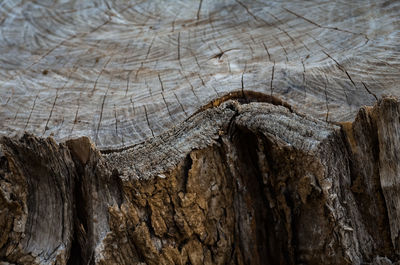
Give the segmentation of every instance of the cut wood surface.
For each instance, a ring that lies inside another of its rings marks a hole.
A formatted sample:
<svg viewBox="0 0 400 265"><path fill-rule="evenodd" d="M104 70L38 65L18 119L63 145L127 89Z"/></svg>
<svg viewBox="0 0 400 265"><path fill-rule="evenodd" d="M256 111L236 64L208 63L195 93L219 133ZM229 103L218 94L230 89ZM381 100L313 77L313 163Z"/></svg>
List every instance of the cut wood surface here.
<svg viewBox="0 0 400 265"><path fill-rule="evenodd" d="M20 135L27 131L43 137L52 136L58 141L84 136L89 136L100 149L109 150L127 147L164 133L189 117L211 101L233 92L253 91L275 96L285 101L295 109L319 119L336 122L352 120L361 105L371 105L384 94L400 95L398 84L400 80L400 28L399 19L400 1L216 1L207 0L193 1L24 1L1 1L0 9L0 135Z"/></svg>
<svg viewBox="0 0 400 265"><path fill-rule="evenodd" d="M0 4L0 265L53 265L234 264L354 264L387 265L400 264L400 89L400 1L213 1L209 0L191 1L6 1Z"/></svg>

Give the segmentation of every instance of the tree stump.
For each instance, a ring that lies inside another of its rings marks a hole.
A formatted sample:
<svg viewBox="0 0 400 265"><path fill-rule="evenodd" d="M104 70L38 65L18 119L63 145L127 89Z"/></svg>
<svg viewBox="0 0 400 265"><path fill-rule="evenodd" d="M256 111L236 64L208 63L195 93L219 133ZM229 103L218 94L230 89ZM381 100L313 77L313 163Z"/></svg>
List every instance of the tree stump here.
<svg viewBox="0 0 400 265"><path fill-rule="evenodd" d="M397 1L353 2L311 1L140 1L20 1L4 1L0 6L0 101L0 264L55 264L59 265L144 264L400 264L400 108L398 84L400 80L399 25L400 5Z"/></svg>

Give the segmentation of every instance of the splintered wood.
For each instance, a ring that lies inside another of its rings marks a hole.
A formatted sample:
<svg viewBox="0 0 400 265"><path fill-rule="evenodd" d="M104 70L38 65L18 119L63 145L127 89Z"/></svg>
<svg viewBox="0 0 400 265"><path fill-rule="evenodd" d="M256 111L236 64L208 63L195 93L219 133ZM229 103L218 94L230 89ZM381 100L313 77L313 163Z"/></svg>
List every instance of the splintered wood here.
<svg viewBox="0 0 400 265"><path fill-rule="evenodd" d="M400 26L398 22L400 6L398 1L277 1L140 1L11 1L0 3L0 135L21 135L26 131L45 137L53 136L58 142L87 135L102 150L128 147L164 133L209 103L232 92L252 91L275 96L288 103L295 109L319 119L336 122L352 120L361 105L371 105L383 94L400 95L396 88L400 80Z"/></svg>

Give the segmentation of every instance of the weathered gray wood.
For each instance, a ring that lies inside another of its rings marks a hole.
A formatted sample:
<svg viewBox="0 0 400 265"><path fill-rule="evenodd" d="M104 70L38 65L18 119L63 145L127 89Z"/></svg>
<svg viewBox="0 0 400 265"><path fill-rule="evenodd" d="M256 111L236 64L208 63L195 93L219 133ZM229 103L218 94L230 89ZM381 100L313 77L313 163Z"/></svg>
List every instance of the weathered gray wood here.
<svg viewBox="0 0 400 265"><path fill-rule="evenodd" d="M400 2L392 1L212 1L68 1L21 1L3 1L0 6L0 134L17 137L0 137L0 264L92 265L109 264L398 264L400 252L399 141L400 102L394 97L381 98L385 93L400 96L397 85L400 80L399 23Z"/></svg>
<svg viewBox="0 0 400 265"><path fill-rule="evenodd" d="M400 249L398 242L398 182L396 172L398 165L398 128L400 116L400 102L394 98L384 98L373 107L361 109L353 123L343 123L342 127L297 113L286 107L263 102L243 103L228 101L217 107L200 112L171 131L137 147L102 155L87 138L80 138L58 145L51 139L43 140L27 135L20 139L1 138L0 145L0 260L2 264L249 264L398 264Z"/></svg>
<svg viewBox="0 0 400 265"><path fill-rule="evenodd" d="M213 1L209 0L191 1L38 1L2 1L0 8L1 33L0 38L0 134L5 135L20 135L27 131L39 136L53 136L58 142L80 136L89 136L100 149L115 149L137 144L171 129L213 99L234 91L256 91L281 98L300 111L321 119L332 121L350 121L361 105L370 105L383 94L400 95L396 86L399 82L400 58L398 47L400 29L398 21L400 7L397 1L235 1Z"/></svg>

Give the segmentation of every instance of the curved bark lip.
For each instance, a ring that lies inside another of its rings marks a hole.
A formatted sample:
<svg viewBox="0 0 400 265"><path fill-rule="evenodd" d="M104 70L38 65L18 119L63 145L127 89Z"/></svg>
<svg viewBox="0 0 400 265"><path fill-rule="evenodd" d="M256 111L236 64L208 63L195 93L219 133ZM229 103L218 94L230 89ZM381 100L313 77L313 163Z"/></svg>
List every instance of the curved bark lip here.
<svg viewBox="0 0 400 265"><path fill-rule="evenodd" d="M208 109L215 108L221 106L221 105L230 101L239 103L240 104L248 104L252 102L262 102L285 107L291 112L295 112L294 111L291 105L281 99L277 96L275 96L255 91L240 90L236 90L214 99L201 107L194 113L174 127L178 127L200 113L205 111ZM153 138L159 138L169 134L174 129L172 128L162 134L133 145L127 146L120 148L110 149L98 147L97 148L101 153L106 154L128 150L136 146L140 146L146 142L152 141Z"/></svg>

